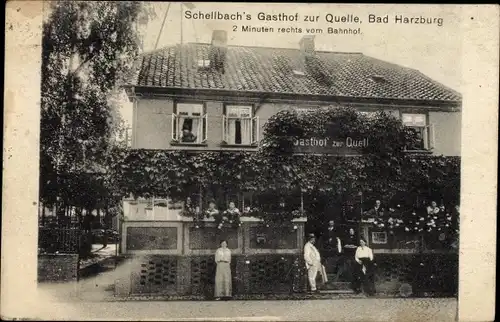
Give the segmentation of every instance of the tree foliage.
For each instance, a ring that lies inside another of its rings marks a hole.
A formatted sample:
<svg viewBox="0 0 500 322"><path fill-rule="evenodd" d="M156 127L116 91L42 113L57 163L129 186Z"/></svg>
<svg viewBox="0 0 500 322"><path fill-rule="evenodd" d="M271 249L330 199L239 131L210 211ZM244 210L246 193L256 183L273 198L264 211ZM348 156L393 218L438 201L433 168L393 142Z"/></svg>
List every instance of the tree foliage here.
<svg viewBox="0 0 500 322"><path fill-rule="evenodd" d="M40 149L41 153L40 176L40 196L43 203L49 207L57 203L74 206L82 206L96 203L95 197L85 196L86 182L93 186L93 193L97 196L95 189L99 188L99 192L107 189L104 185L103 176L99 175L89 177L88 173L102 173L106 156L109 152L114 123L112 105L108 100L121 76L127 71L138 52L138 39L136 25L146 14L142 3L133 1L109 2L77 1L56 1L51 3L47 20L43 24L42 46L41 87L41 130Z"/></svg>

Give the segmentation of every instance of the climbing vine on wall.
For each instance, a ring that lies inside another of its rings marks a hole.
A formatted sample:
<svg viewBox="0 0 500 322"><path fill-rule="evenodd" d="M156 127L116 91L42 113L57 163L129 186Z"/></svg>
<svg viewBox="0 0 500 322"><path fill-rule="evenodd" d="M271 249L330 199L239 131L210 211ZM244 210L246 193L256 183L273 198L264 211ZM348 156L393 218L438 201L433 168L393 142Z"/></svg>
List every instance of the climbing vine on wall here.
<svg viewBox="0 0 500 322"><path fill-rule="evenodd" d="M457 199L460 179L460 159L451 157L409 154L403 148L417 139L414 133L404 127L401 121L390 115L380 112L369 118L349 108L332 107L299 114L292 111L283 111L270 118L264 128L264 137L258 152L236 152L140 150L116 150L108 161L112 182L118 192L124 196L168 198L175 200L185 200L194 187L203 188L218 186L230 191L277 192L281 194L298 190L307 195L318 195L341 196L346 200L361 192L389 201L402 194L435 194ZM293 153L293 140L313 135L320 136L330 136L333 127L336 136L366 136L370 138L370 145L364 148L360 156L298 155ZM266 211L258 211L260 217L266 217Z"/></svg>

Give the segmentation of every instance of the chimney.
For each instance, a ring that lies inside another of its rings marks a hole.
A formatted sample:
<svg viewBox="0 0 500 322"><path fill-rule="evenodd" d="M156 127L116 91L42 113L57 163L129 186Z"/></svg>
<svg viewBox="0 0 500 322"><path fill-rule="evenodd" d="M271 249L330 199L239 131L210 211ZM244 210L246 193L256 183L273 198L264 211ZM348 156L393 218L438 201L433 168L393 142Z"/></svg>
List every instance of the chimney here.
<svg viewBox="0 0 500 322"><path fill-rule="evenodd" d="M224 73L224 68L227 50L227 32L223 30L214 30L212 34L212 40L209 53L210 65L211 67L219 72Z"/></svg>
<svg viewBox="0 0 500 322"><path fill-rule="evenodd" d="M309 55L313 55L315 51L315 47L314 40L315 36L313 35L307 35L303 36L299 43L301 52L304 54Z"/></svg>
<svg viewBox="0 0 500 322"><path fill-rule="evenodd" d="M315 36L313 35L306 35L302 37L299 43L300 47L300 52L301 58L299 63L303 69L306 73L314 78L317 82L326 86L332 86L333 82L332 75L325 69L323 64L319 56L315 55L315 42L314 44Z"/></svg>

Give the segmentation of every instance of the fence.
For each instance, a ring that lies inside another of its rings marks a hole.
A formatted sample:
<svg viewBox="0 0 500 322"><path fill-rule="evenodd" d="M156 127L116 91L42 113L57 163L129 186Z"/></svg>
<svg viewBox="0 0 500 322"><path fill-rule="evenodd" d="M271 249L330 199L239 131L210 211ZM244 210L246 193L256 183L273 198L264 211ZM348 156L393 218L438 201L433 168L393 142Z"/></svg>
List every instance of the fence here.
<svg viewBox="0 0 500 322"><path fill-rule="evenodd" d="M81 229L77 227L54 228L50 227L39 227L39 232L38 247L43 253L52 254L58 253L73 254L77 254L79 251L80 239L82 235L81 233Z"/></svg>

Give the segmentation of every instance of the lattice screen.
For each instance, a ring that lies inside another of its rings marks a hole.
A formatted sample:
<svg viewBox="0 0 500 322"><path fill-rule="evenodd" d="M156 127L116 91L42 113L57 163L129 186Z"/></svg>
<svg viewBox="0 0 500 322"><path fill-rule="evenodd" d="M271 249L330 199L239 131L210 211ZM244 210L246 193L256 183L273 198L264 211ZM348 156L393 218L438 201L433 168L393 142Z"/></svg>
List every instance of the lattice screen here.
<svg viewBox="0 0 500 322"><path fill-rule="evenodd" d="M376 281L380 283L387 282L395 282L393 281L407 282L409 274L410 274L412 261L411 261L410 257L402 255L397 256L380 256L376 260L377 265L376 270Z"/></svg>
<svg viewBox="0 0 500 322"><path fill-rule="evenodd" d="M213 256L208 257L203 257L193 258L191 261L191 283L193 288L197 288L207 284L214 284L215 268L215 262Z"/></svg>
<svg viewBox="0 0 500 322"><path fill-rule="evenodd" d="M177 266L177 259L174 257L167 257L153 257L146 260L140 264L140 271L135 274L135 279L132 283L132 289L133 293L175 293L177 288L177 277L178 273Z"/></svg>
<svg viewBox="0 0 500 322"><path fill-rule="evenodd" d="M291 290L294 276L295 273L293 269L293 259L289 258L283 259L274 255L273 257L257 258L253 259L250 264L250 274L249 278L250 288L250 292L254 293L263 292L275 292L279 291L281 292L285 291L286 292Z"/></svg>

